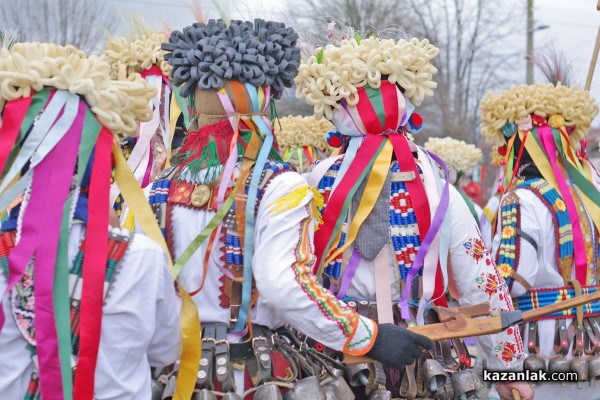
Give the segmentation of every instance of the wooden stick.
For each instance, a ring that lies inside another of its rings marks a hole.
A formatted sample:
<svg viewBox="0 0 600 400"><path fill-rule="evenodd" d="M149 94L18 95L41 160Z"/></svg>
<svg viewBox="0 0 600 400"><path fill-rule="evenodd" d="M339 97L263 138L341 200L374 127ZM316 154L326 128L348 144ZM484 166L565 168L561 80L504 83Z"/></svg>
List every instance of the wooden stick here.
<svg viewBox="0 0 600 400"><path fill-rule="evenodd" d="M596 66L599 52L600 50L600 27L599 27L593 53L590 66L589 68L585 86L585 90L589 91L591 87L591 84ZM600 0L599 2L599 8L600 6Z"/></svg>
<svg viewBox="0 0 600 400"><path fill-rule="evenodd" d="M518 389L512 389L512 392L513 400L521 400L520 391L519 393Z"/></svg>

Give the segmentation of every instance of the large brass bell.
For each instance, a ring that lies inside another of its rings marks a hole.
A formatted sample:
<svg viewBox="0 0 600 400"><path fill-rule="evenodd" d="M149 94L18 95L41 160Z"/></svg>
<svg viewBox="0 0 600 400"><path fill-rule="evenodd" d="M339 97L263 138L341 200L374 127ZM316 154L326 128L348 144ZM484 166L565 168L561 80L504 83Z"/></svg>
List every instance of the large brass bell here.
<svg viewBox="0 0 600 400"><path fill-rule="evenodd" d="M588 359L588 377L590 380L592 386L595 386L596 380L600 379L600 355L596 355Z"/></svg>
<svg viewBox="0 0 600 400"><path fill-rule="evenodd" d="M541 358L534 354L530 354L524 361L523 366L524 370L528 370L532 372L545 371L546 371L546 365L545 360Z"/></svg>
<svg viewBox="0 0 600 400"><path fill-rule="evenodd" d="M157 380L156 379L152 379L151 384L151 400L162 400L162 396L164 391L165 386Z"/></svg>
<svg viewBox="0 0 600 400"><path fill-rule="evenodd" d="M343 377L342 371L335 369L333 372L331 377L333 380L327 384L323 385L323 390L327 399L328 400L333 400L337 399L342 400L354 400L355 396L351 389Z"/></svg>
<svg viewBox="0 0 600 400"><path fill-rule="evenodd" d="M588 379L588 364L585 358L578 357L574 357L570 362L570 371L577 373L578 384L577 382L578 388L582 388L582 382L587 381Z"/></svg>
<svg viewBox="0 0 600 400"><path fill-rule="evenodd" d="M359 364L354 364L347 366L344 374L347 380L351 386L355 387L363 385L366 386L368 383L368 378L371 371L367 363L361 363Z"/></svg>
<svg viewBox="0 0 600 400"><path fill-rule="evenodd" d="M462 400L465 400L471 396L479 397L479 391L485 386L481 380L474 371L467 369L456 372L451 377L451 379L455 398L458 398Z"/></svg>
<svg viewBox="0 0 600 400"><path fill-rule="evenodd" d="M228 392L221 397L221 400L243 400L241 396L234 392Z"/></svg>
<svg viewBox="0 0 600 400"><path fill-rule="evenodd" d="M550 374L555 373L564 373L569 372L570 368L570 362L563 356L558 357L550 359L548 365L548 371ZM561 386L566 386L566 382L561 382Z"/></svg>
<svg viewBox="0 0 600 400"><path fill-rule="evenodd" d="M283 400L280 389L276 385L267 383L261 386L254 394L253 400Z"/></svg>
<svg viewBox="0 0 600 400"><path fill-rule="evenodd" d="M370 395L369 396L369 400L392 400L392 393L386 389L383 385L379 385L376 390L371 391Z"/></svg>
<svg viewBox="0 0 600 400"><path fill-rule="evenodd" d="M209 390L207 389L202 389L198 391L197 391L192 398L194 400L217 400L217 399L216 395Z"/></svg>
<svg viewBox="0 0 600 400"><path fill-rule="evenodd" d="M433 392L437 391L439 388L443 387L448 379L446 372L438 361L433 359L426 359L422 364L422 370L423 376L425 383L429 388Z"/></svg>
<svg viewBox="0 0 600 400"><path fill-rule="evenodd" d="M172 400L173 397L175 392L176 384L176 379L178 379L174 376L171 376L168 381L163 392L162 396L162 400Z"/></svg>
<svg viewBox="0 0 600 400"><path fill-rule="evenodd" d="M302 379L294 383L294 387L287 392L284 397L284 400L305 400L309 399L320 400L326 400L325 394L323 391L318 378L314 376L310 376Z"/></svg>

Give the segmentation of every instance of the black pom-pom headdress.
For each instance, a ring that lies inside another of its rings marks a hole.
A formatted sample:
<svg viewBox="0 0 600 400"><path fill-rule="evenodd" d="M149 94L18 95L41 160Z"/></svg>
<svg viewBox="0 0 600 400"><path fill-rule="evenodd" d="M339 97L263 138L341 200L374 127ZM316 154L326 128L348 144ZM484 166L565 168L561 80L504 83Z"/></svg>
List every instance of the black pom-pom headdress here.
<svg viewBox="0 0 600 400"><path fill-rule="evenodd" d="M296 47L298 35L291 27L286 27L284 23L255 19L254 22L234 20L227 26L223 20L219 19L193 25L172 33L168 43L163 43L161 48L168 53L164 56L172 66L171 76L176 85L181 85L181 96L188 97L196 87L203 89L221 89L227 80L249 83L255 86L271 86L272 97L279 98L284 88L291 87L300 64L300 49Z"/></svg>

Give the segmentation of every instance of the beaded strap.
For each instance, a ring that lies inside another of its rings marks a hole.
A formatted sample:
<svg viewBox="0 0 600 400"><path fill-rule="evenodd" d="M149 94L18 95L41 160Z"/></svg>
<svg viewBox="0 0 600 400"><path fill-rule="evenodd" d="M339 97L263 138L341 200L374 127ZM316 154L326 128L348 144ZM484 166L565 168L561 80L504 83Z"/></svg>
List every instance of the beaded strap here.
<svg viewBox="0 0 600 400"><path fill-rule="evenodd" d="M549 288L530 290L525 294L516 298L515 301L518 309L524 312L561 302L575 297L575 291L573 287L562 287L558 288ZM600 316L600 302L594 302L583 305L584 317L593 316ZM576 316L576 308L573 308L553 313L540 319L548 319L571 318ZM582 286L582 294L589 294L594 293L600 288L597 284L593 286Z"/></svg>

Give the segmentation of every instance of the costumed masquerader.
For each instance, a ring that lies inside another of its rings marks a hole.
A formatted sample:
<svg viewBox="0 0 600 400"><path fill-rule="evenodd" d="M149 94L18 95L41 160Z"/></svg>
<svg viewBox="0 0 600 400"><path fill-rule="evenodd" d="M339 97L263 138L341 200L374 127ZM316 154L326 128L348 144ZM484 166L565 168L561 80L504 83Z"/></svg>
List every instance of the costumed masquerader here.
<svg viewBox="0 0 600 400"><path fill-rule="evenodd" d="M481 162L482 156L481 150L474 145L448 137L443 138L430 138L425 142L424 147L428 152L433 153L442 159L449 171L449 180L454 186L465 201L470 211L477 223L486 246L489 250L491 248L492 236L492 226L490 222L479 205L469 197L461 187L461 178L466 174L472 172L474 167Z"/></svg>
<svg viewBox="0 0 600 400"><path fill-rule="evenodd" d="M560 71L554 71L548 79L553 83L515 86L496 95L490 93L481 102L482 117L481 132L486 139L507 146L507 161L504 185L506 189L501 201L494 243L500 273L507 281L516 306L524 311L560 302L572 297L598 290L600 193L593 183L594 169L583 156L581 144L599 110L589 92L574 86L564 86ZM600 399L600 391L594 381L600 378L600 325L597 318L600 314L600 304L595 302L582 307L557 313L538 321L525 324L524 333L528 356L523 363L525 369L553 372L577 372L579 383L540 383L536 391L536 399L560 398Z"/></svg>
<svg viewBox="0 0 600 400"><path fill-rule="evenodd" d="M333 128L332 124L326 120L317 121L314 117L290 116L274 120L274 133L281 151L283 161L289 163L298 172L302 174L308 172L309 168L312 164L328 157L331 152L331 149L326 140L328 132Z"/></svg>
<svg viewBox="0 0 600 400"><path fill-rule="evenodd" d="M189 111L184 99L179 94L179 88L170 86L169 77L171 67L164 59L164 53L161 49L161 44L167 40L167 34L156 32L152 32L138 23L144 32L126 37L111 38L100 56L111 65L111 75L113 79L123 80L132 74L139 74L145 79L149 86L156 88L156 96L150 101L154 116L151 120L140 123L139 135L132 137L126 137L121 144L121 148L136 179L141 187L145 188L157 178L164 168L169 166L175 129L178 119L182 118L183 127L189 126ZM120 217L123 207L123 202L117 185L113 184L111 191L111 199L115 204L115 209ZM125 221L125 226L133 228L133 221ZM133 214L127 214L131 218Z"/></svg>
<svg viewBox="0 0 600 400"><path fill-rule="evenodd" d="M347 399L351 392L339 376L341 365L317 352L304 347L291 330L272 332L286 323L332 348L351 354L371 354L380 361L399 367L410 363L432 344L427 338L402 329L378 331L377 324L336 299L311 276L315 261L313 252L314 212L320 198L288 164L279 162L268 112L273 98L278 98L284 89L291 86L300 62L300 49L296 47L298 36L294 30L281 23L257 19L253 22L212 20L175 31L163 47L168 53L165 57L173 67L171 74L183 97L188 97L193 113L192 123L173 167L152 185L149 201L165 234L183 286L188 289L198 307L203 325L201 358L192 382L181 382L181 368L176 382L179 398L189 399L195 386L201 399L212 398L215 391L232 398L245 391L255 392L254 399L281 399L278 386L290 388L285 398L324 398L323 389L333 393L334 398ZM173 376L164 396L172 395ZM330 384L318 381L329 376ZM392 340L394 348L386 347Z"/></svg>
<svg viewBox="0 0 600 400"><path fill-rule="evenodd" d="M172 362L178 358L180 349L179 320L180 301L174 289L167 251L145 236L109 226L109 192L113 156L116 164L116 178L126 198L134 204L144 198L113 139L137 134L138 121L148 121L153 116L148 103L155 93L138 74L123 81L110 80L110 65L96 57L89 57L71 46L34 43L17 43L10 49L0 49L0 103L2 110L0 130L0 210L24 192L22 203L11 210L9 219L1 225L0 244L2 309L0 319L0 399L149 399L151 394L150 367ZM146 216L153 217L146 203ZM162 240L157 226L155 237Z"/></svg>
<svg viewBox="0 0 600 400"><path fill-rule="evenodd" d="M429 308L434 305L446 305L446 292L452 293L463 306L489 301L492 312L513 309L507 288L498 273L467 205L453 186L441 179L438 170L446 168L439 158L407 140L403 132L418 130L423 122L413 110L427 96L431 96L436 85L431 79L438 70L430 63L440 51L426 40L397 38L381 39L374 35L366 38L352 32L338 43L320 48L302 63L296 80L298 96L314 107L315 118L326 117L350 140L344 155L325 160L315 166L308 180L317 185L325 200L321 224L315 234L316 275L329 282L335 295L357 308L359 313L378 320L380 333L408 325L437 321ZM415 363L401 369L382 369L380 364L359 364L349 368L350 384L360 385L361 378L366 387L355 388L375 398L464 398L476 395L483 385L470 367L471 360L462 339L441 341ZM518 368L522 352L522 344L517 328L510 328L503 333L479 338L489 357L488 366L494 369ZM507 388L518 388L524 399L532 394L528 384L504 383ZM376 359L378 348L368 353ZM364 374L371 368L367 381Z"/></svg>

